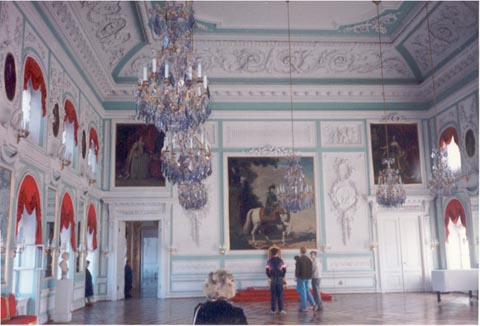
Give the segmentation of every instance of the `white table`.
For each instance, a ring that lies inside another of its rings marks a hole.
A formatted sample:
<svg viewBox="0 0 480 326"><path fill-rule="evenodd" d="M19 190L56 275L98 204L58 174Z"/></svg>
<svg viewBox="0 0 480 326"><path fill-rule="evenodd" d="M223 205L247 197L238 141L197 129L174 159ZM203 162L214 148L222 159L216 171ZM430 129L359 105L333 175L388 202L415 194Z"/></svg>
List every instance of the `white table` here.
<svg viewBox="0 0 480 326"><path fill-rule="evenodd" d="M472 293L474 291L478 291L478 287L479 279L478 269L452 269L450 270L432 270L432 290L437 292L437 300L438 302L442 301L440 297L441 293L450 292L464 292L468 291L470 299L471 300L473 296Z"/></svg>

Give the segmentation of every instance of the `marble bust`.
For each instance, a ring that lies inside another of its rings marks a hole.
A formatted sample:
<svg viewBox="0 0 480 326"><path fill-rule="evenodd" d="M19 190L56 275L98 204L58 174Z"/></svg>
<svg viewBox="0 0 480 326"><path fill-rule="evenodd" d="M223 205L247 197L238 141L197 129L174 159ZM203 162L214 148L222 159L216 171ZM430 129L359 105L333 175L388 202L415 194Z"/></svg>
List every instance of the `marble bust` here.
<svg viewBox="0 0 480 326"><path fill-rule="evenodd" d="M62 259L60 263L59 264L60 267L62 272L61 275L61 279L67 279L68 269L69 271L68 264L69 254L68 252L64 252L61 257Z"/></svg>

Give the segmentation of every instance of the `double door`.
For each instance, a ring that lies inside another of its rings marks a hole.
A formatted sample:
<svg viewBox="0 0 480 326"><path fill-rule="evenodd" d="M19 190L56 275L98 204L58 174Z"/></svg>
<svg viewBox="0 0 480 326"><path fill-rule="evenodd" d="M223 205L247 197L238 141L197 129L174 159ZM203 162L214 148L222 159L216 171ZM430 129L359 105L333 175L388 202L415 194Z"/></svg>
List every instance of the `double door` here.
<svg viewBox="0 0 480 326"><path fill-rule="evenodd" d="M425 285L423 255L422 236L419 217L413 216L399 216L391 215L378 218L379 260L381 287L382 292L402 292L425 291Z"/></svg>

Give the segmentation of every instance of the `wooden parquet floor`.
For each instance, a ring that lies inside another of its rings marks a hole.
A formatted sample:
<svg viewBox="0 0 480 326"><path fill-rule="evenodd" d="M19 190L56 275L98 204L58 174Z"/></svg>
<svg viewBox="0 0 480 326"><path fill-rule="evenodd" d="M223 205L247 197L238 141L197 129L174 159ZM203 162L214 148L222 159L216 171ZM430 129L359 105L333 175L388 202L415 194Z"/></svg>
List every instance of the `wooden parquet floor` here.
<svg viewBox="0 0 480 326"><path fill-rule="evenodd" d="M330 325L397 325L401 324L430 325L478 325L478 300L469 301L468 295L459 293L442 294L442 302L438 304L435 293L389 293L387 294L333 294L333 301L324 301L324 310L320 312L309 311L304 313L298 311L299 303L294 301L287 301L285 305L286 315L269 315L269 302L244 302L235 304L243 308L248 320L249 324L264 325L311 325L315 324ZM73 311L71 325L94 324L98 325L109 324L151 324L164 325L191 324L194 307L200 302L205 301L201 298L185 298L165 299L147 298L141 299L134 298L113 302L97 302L92 306Z"/></svg>

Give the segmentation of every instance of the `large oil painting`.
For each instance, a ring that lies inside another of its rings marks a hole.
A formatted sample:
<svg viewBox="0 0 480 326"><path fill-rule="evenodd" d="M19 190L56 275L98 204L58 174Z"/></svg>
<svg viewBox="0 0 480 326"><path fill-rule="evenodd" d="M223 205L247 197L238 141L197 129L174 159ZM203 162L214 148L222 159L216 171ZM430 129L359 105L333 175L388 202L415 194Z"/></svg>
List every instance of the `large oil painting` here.
<svg viewBox="0 0 480 326"><path fill-rule="evenodd" d="M408 124L409 123L389 124L372 124L370 125L371 133L371 147L374 176L374 182L378 185L378 176L380 171L386 167L382 162L385 157L389 156L395 160L392 167L399 170L404 184L420 184L422 183L418 128L416 123ZM387 137L388 139L388 147L387 144Z"/></svg>
<svg viewBox="0 0 480 326"><path fill-rule="evenodd" d="M165 187L165 180L162 173L161 164L161 151L163 146L164 134L159 132L154 125L140 124L116 124L115 187Z"/></svg>
<svg viewBox="0 0 480 326"><path fill-rule="evenodd" d="M316 214L315 203L311 207L298 212L284 211L278 203L277 190L281 185L287 168L287 161L286 157L264 156L253 156L243 157L228 157L228 182L229 246L230 250L238 250L267 249L274 244L284 249L297 249L303 246L311 249L316 247ZM301 162L307 182L315 189L314 180L314 157L302 157Z"/></svg>
<svg viewBox="0 0 480 326"><path fill-rule="evenodd" d="M8 248L8 228L10 208L11 205L10 200L12 177L12 171L1 166L0 167L0 238L0 246ZM0 271L2 284L6 283L7 277L8 277L7 272L8 271L7 264L9 257L5 254L9 251L5 250L2 250L1 257L1 266L2 270Z"/></svg>

